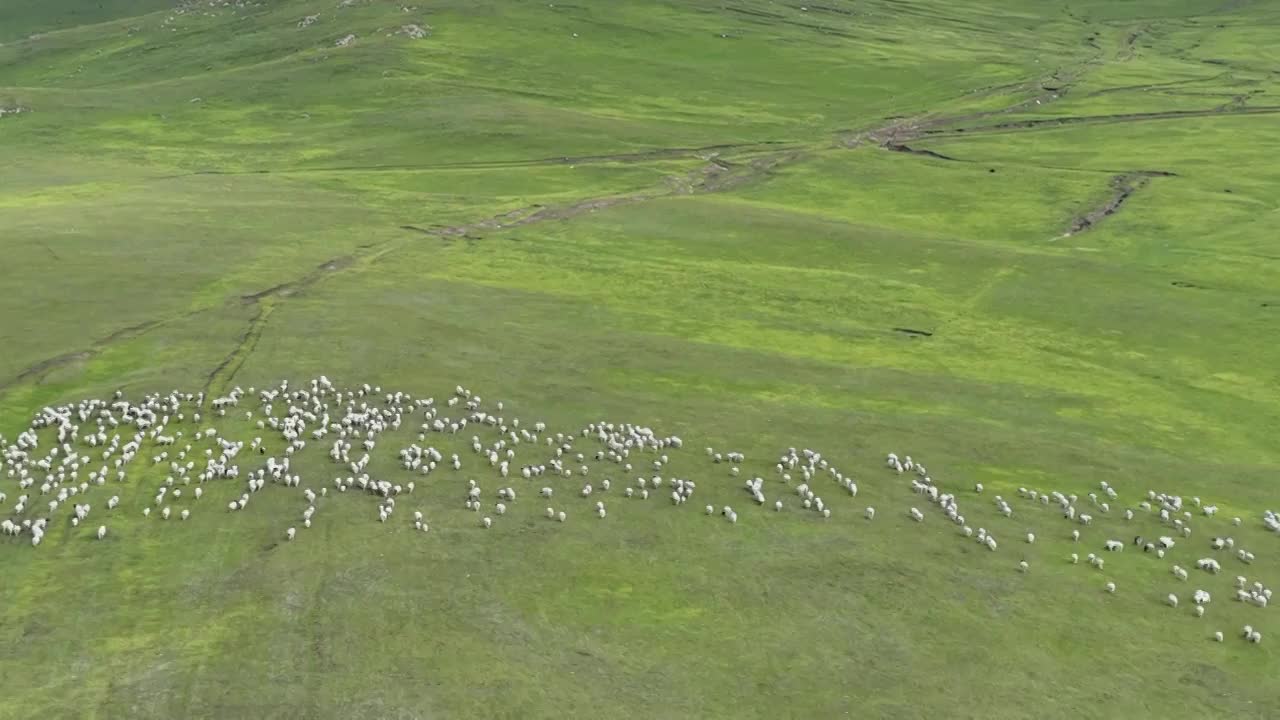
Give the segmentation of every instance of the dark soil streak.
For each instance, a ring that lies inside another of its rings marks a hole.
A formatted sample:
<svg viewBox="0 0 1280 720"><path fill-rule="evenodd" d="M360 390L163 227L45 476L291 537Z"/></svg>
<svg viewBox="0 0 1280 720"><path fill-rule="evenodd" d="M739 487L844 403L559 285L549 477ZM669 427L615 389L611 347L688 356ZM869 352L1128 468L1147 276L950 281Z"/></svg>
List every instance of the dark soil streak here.
<svg viewBox="0 0 1280 720"><path fill-rule="evenodd" d="M330 273L344 269L354 263L355 259L351 256L338 256L322 263L303 277L276 285L254 293L241 296L241 301L247 304L257 303L266 298L277 296L288 296L304 290Z"/></svg>
<svg viewBox="0 0 1280 720"><path fill-rule="evenodd" d="M894 152L900 152L924 156L947 161L955 161L955 158L950 157L940 153L926 149L921 149L913 148L908 145L890 142L883 146L887 149Z"/></svg>
<svg viewBox="0 0 1280 720"><path fill-rule="evenodd" d="M1114 192L1105 204L1074 220L1066 233L1068 237L1092 229L1105 218L1116 213L1130 197L1149 182L1149 177L1131 174L1129 175L1119 175L1113 178L1111 185Z"/></svg>

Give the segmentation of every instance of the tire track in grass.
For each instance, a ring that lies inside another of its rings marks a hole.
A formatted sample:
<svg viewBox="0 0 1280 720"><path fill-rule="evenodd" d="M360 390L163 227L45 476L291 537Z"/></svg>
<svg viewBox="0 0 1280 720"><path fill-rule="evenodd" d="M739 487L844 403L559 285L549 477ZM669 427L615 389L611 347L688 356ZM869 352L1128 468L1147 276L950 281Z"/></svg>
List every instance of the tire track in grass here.
<svg viewBox="0 0 1280 720"><path fill-rule="evenodd" d="M90 359L99 354L113 343L135 338L166 322L162 320L154 320L140 323L117 330L108 335L91 342L88 348L57 355L37 362L18 372L13 378L0 383L0 393L29 381L40 381L51 372L61 367Z"/></svg>

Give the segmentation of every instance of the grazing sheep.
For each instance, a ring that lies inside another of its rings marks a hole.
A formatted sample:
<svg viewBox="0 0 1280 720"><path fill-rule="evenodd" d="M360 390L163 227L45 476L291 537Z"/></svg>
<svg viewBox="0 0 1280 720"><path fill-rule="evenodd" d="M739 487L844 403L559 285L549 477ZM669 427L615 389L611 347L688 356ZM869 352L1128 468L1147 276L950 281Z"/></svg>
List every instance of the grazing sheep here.
<svg viewBox="0 0 1280 720"><path fill-rule="evenodd" d="M1114 582L1107 582L1104 587L1105 591L1108 593L1113 594L1116 592L1116 586Z"/></svg>
<svg viewBox="0 0 1280 720"><path fill-rule="evenodd" d="M296 529L292 527L289 527L286 533L286 539L292 541L295 537L296 533Z"/></svg>
<svg viewBox="0 0 1280 720"><path fill-rule="evenodd" d="M545 511L546 517L549 519L555 519L555 512L553 508L547 507Z"/></svg>
<svg viewBox="0 0 1280 720"><path fill-rule="evenodd" d="M483 517L481 525L486 529L491 528L492 524L492 519L489 517Z"/></svg>
<svg viewBox="0 0 1280 720"><path fill-rule="evenodd" d="M1078 564L1079 557L1078 554L1073 553L1070 557L1071 559L1072 564Z"/></svg>
<svg viewBox="0 0 1280 720"><path fill-rule="evenodd" d="M1019 571L1026 574L1029 570L1029 564L1025 561L1020 561L1018 567Z"/></svg>
<svg viewBox="0 0 1280 720"><path fill-rule="evenodd" d="M1171 607L1176 608L1178 607L1178 599L1176 595L1171 593L1166 596L1166 601Z"/></svg>
<svg viewBox="0 0 1280 720"><path fill-rule="evenodd" d="M1026 535L1026 542L1029 544L1034 544L1035 540L1035 536L1034 533L1028 532Z"/></svg>
<svg viewBox="0 0 1280 720"><path fill-rule="evenodd" d="M1073 530L1072 533L1072 541L1074 542L1078 542L1080 537L1080 534L1078 530Z"/></svg>
<svg viewBox="0 0 1280 720"><path fill-rule="evenodd" d="M1203 558L1197 561L1197 567L1213 574L1218 574L1221 570L1221 565L1215 560L1211 558Z"/></svg>
<svg viewBox="0 0 1280 720"><path fill-rule="evenodd" d="M98 527L97 534L97 539L100 540L104 539L107 533L107 529L105 525Z"/></svg>
<svg viewBox="0 0 1280 720"><path fill-rule="evenodd" d="M1212 636L1215 641L1221 643L1224 639L1223 633L1221 631L1217 631Z"/></svg>
<svg viewBox="0 0 1280 720"><path fill-rule="evenodd" d="M566 521L567 516L564 511L560 511L557 516L557 520L562 523Z"/></svg>
<svg viewBox="0 0 1280 720"><path fill-rule="evenodd" d="M1122 542L1114 540L1108 540L1105 544L1105 548L1107 551L1116 552L1122 551L1124 546Z"/></svg>
<svg viewBox="0 0 1280 720"><path fill-rule="evenodd" d="M875 516L875 507L867 507L864 512L864 514L867 520L872 520Z"/></svg>

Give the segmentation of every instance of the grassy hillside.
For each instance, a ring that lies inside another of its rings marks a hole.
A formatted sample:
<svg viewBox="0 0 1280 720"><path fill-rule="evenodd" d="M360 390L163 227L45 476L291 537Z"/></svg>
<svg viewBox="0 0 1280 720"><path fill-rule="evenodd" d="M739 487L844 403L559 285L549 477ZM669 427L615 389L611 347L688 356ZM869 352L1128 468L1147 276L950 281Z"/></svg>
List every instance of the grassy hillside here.
<svg viewBox="0 0 1280 720"><path fill-rule="evenodd" d="M764 0L529 3L506 1L0 2L0 353L0 434L9 445L41 406L85 398L303 383L319 375L442 399L461 383L525 422L571 433L594 421L637 422L686 439L668 472L699 482L690 505L623 499L618 475L602 521L569 479L556 486L570 522L547 523L534 481L514 480L522 498L487 533L462 502L467 478L481 482L491 506L499 480L459 436L428 439L466 467L434 475L382 525L371 496L329 494L312 528L283 543L306 504L299 491L270 484L243 513L224 510L244 484L216 480L184 524L141 515L165 477L148 444L124 486L93 490L94 518L77 528L61 508L43 545L0 535L0 717L712 717L1271 718L1280 716L1276 611L1234 602L1233 577L1280 582L1280 538L1262 527L1263 508L1276 508L1280 283L1273 229L1280 218L1279 6L1190 0L825 0L820 6ZM1218 505L1161 561L1130 546L1099 571L1067 561L1117 539L1173 533L1139 504L1152 489ZM833 516L804 511L772 466L788 447L817 449L860 482L856 499L824 475L816 480ZM957 494L968 523L1000 538L998 552L983 550L882 464L888 450L921 458L942 491ZM1074 545L1058 510L1018 497L1019 487L1087 496L1106 481L1120 494ZM703 447L742 451L784 513L761 508ZM395 451L418 439L408 426L379 440L371 474L403 482ZM320 489L339 473L316 444L297 456L305 486ZM1218 556L1225 572L1178 582L1168 570ZM16 519L18 485L0 474L0 517ZM1258 554L1251 566L1207 543L1221 534ZM246 441L263 431L230 416L215 426ZM703 504L738 508L738 524L702 516ZM1197 587L1214 594L1203 619L1188 610ZM1238 638L1246 622L1268 635L1260 646ZM406 518L417 508L433 520L425 536ZM996 512L997 493L1015 505L1012 519ZM530 447L518 463L546 460Z"/></svg>

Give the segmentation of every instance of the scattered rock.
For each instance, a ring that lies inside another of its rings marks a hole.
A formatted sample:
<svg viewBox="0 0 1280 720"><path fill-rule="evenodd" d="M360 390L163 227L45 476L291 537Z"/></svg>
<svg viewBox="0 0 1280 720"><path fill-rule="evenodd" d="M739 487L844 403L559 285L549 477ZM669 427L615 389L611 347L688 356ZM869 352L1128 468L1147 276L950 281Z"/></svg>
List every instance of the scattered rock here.
<svg viewBox="0 0 1280 720"><path fill-rule="evenodd" d="M300 20L297 25L299 29L308 27L318 21L320 16L318 15L309 15Z"/></svg>
<svg viewBox="0 0 1280 720"><path fill-rule="evenodd" d="M412 39L422 39L427 37L431 28L429 26L425 28L416 24L408 24L402 26L396 34L400 35L404 35Z"/></svg>
<svg viewBox="0 0 1280 720"><path fill-rule="evenodd" d="M335 47L346 47L352 44L356 39L356 34L349 34L335 42Z"/></svg>
<svg viewBox="0 0 1280 720"><path fill-rule="evenodd" d="M7 115L17 115L25 112L29 112L29 108L18 106L13 107L0 107L0 117L3 117Z"/></svg>

